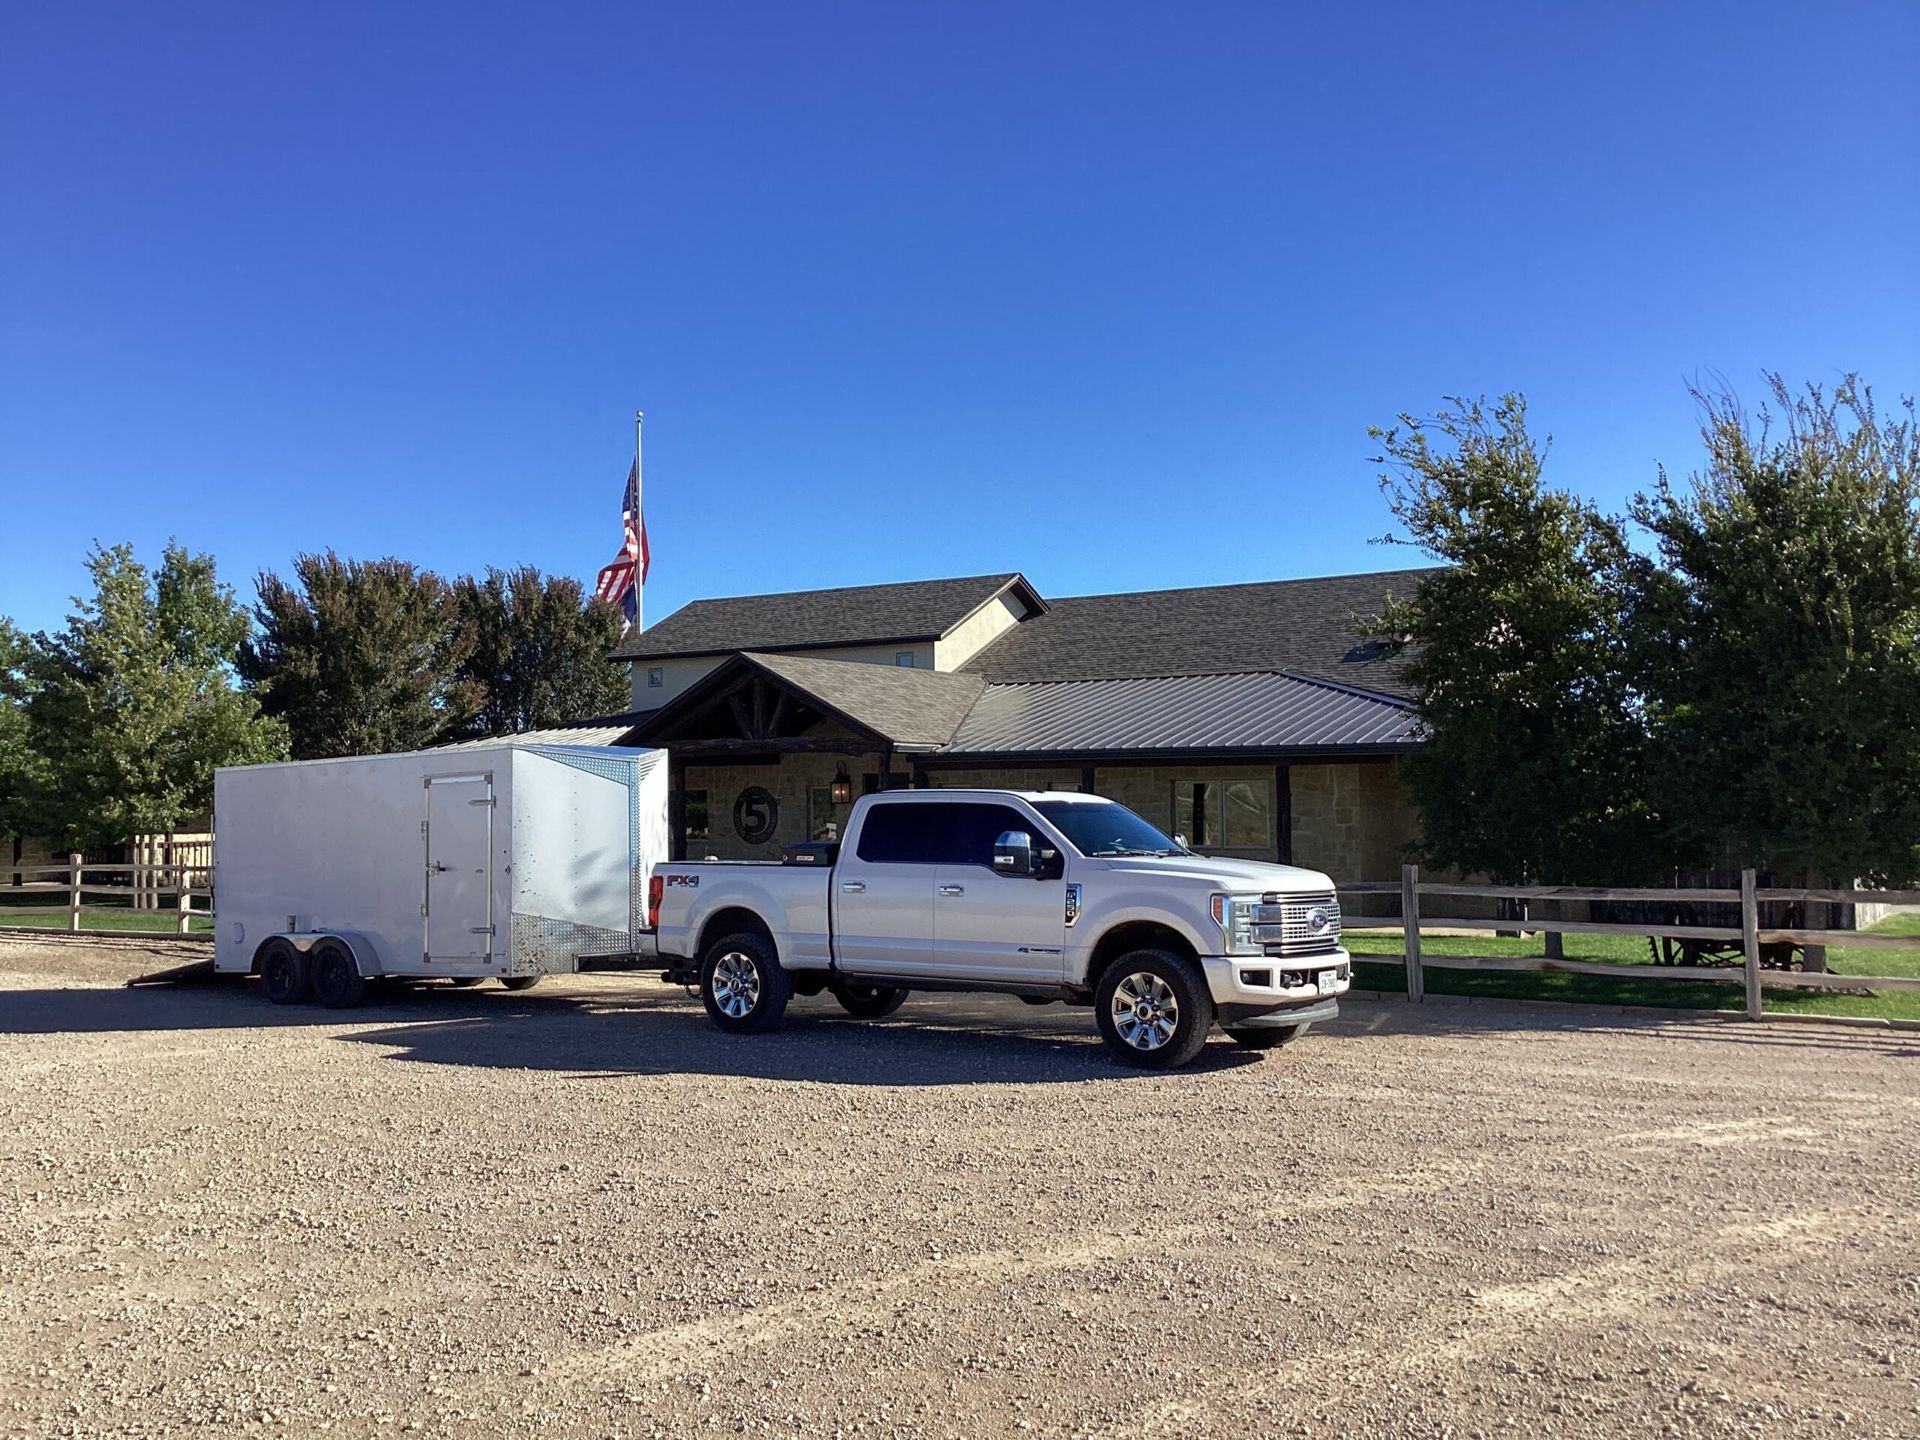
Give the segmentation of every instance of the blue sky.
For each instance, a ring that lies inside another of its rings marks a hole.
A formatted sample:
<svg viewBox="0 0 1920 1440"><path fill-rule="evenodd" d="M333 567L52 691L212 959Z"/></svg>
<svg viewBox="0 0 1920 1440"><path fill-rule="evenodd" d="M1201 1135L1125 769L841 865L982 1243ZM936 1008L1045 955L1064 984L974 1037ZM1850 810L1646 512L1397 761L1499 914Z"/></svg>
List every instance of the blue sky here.
<svg viewBox="0 0 1920 1440"><path fill-rule="evenodd" d="M1696 452L1686 380L1717 373L1755 395L1763 367L1824 382L1858 368L1889 398L1920 385L1920 6L1855 4L1286 6L1277 4L77 5L0 9L0 611L33 628L58 623L92 539L210 549L241 592L303 548L406 557L449 573L524 562L588 578L613 550L635 406L648 410L649 617L701 596L1021 568L1051 595L1293 576L1405 563L1367 541L1387 528L1365 427L1451 394L1524 390L1560 481L1613 504Z"/></svg>

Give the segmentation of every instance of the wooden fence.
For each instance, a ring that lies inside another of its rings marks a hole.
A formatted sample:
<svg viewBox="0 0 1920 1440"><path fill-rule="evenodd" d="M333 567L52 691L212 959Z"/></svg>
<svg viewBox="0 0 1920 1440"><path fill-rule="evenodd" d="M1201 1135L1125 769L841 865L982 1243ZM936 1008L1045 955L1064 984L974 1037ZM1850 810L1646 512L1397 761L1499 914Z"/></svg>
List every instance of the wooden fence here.
<svg viewBox="0 0 1920 1440"><path fill-rule="evenodd" d="M1636 979L1668 979L1744 985L1747 1016L1762 1019L1764 988L1920 990L1920 977L1854 976L1762 968L1762 946L1779 943L1896 950L1920 948L1920 936L1887 936L1845 931L1761 927L1760 905L1769 901L1853 905L1920 905L1920 891L1875 891L1764 888L1757 886L1755 870L1743 870L1740 890L1475 885L1422 880L1418 866L1404 866L1400 882L1359 882L1338 887L1342 896L1398 895L1401 906L1397 923L1404 937L1408 999L1424 1001L1426 968L1570 973ZM1421 942L1422 929L1521 929L1549 934L1609 934L1740 943L1744 962L1739 968L1686 965L1637 965L1546 957L1481 957L1425 955ZM1739 927L1543 918L1516 920L1430 916L1422 908L1422 897L1466 896L1529 902L1650 902L1738 904ZM1361 929L1374 917L1349 917L1348 929ZM1387 926L1395 925L1395 917L1378 917Z"/></svg>
<svg viewBox="0 0 1920 1440"><path fill-rule="evenodd" d="M51 875L60 879L31 881L5 889L4 895L65 893L67 900L65 931L81 933L83 901L86 896L125 897L133 908L160 909L159 896L172 896L176 935L189 935L192 919L213 917L211 877L205 864L86 863L76 851L65 865L7 865L6 872L16 876ZM94 883L89 876L119 877ZM197 908L192 901L208 900L207 908Z"/></svg>

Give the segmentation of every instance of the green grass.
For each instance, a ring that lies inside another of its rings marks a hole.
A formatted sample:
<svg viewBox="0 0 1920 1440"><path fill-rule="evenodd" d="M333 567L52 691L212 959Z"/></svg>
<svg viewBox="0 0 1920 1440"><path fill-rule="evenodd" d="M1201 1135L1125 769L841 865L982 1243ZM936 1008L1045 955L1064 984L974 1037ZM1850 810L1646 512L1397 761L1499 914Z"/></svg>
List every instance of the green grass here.
<svg viewBox="0 0 1920 1440"><path fill-rule="evenodd" d="M1629 965L1644 973L1611 977L1548 973L1427 969L1425 982L1430 993L1592 1004L1744 1010L1743 986L1662 978L1642 937L1568 934L1564 938L1565 958ZM1769 1012L1853 1015L1920 1020L1920 992L1898 991L1867 995L1767 988L1764 1005ZM1404 991L1404 944L1396 931L1347 931L1344 944L1355 957L1355 984L1361 989ZM1828 953L1829 969L1836 974L1920 976L1920 946L1908 951L1833 946ZM1542 937L1424 936L1422 953L1445 956L1538 957L1543 954ZM1920 936L1920 915L1898 915L1872 927L1868 933ZM1391 963L1367 962L1368 956L1391 957Z"/></svg>
<svg viewBox="0 0 1920 1440"><path fill-rule="evenodd" d="M163 896L160 911L134 911L127 900L114 897L89 899L82 905L81 928L139 933L177 934L177 913L172 907L172 896ZM66 895L45 892L10 895L0 886L0 928L66 931L68 921ZM200 917L190 920L190 934L211 934L215 925L211 919Z"/></svg>

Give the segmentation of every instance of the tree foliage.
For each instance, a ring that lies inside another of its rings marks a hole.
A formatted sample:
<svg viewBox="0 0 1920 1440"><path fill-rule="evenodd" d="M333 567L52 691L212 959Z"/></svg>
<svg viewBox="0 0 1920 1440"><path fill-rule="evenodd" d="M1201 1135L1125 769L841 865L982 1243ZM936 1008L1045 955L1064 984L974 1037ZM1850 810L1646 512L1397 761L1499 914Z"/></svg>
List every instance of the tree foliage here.
<svg viewBox="0 0 1920 1440"><path fill-rule="evenodd" d="M45 828L43 811L49 797L47 764L30 743L28 707L35 685L30 661L35 653L30 639L8 620L0 618L0 836L38 833Z"/></svg>
<svg viewBox="0 0 1920 1440"><path fill-rule="evenodd" d="M629 692L624 669L609 659L624 629L620 611L600 600L585 601L580 583L564 576L543 577L537 568L525 565L508 572L490 568L484 580L466 577L457 583L458 607L474 643L460 669L461 679L480 700L466 728L474 735L500 736L626 710Z"/></svg>
<svg viewBox="0 0 1920 1440"><path fill-rule="evenodd" d="M257 634L241 651L240 670L267 713L285 720L296 759L320 758L420 749L458 732L478 709L482 696L462 672L475 642L461 616L455 589L439 576L392 557L368 562L345 560L330 551L296 556L291 583L268 571L258 575Z"/></svg>
<svg viewBox="0 0 1920 1440"><path fill-rule="evenodd" d="M1910 400L1898 419L1880 419L1868 389L1850 376L1830 396L1814 385L1796 394L1776 375L1767 377L1772 405L1749 417L1726 391L1694 393L1702 408L1706 464L1681 487L1662 474L1654 491L1637 497L1633 514L1656 540L1663 566L1650 574L1640 604L1642 676L1651 733L1652 784L1670 801L1677 836L1688 850L1790 875L1903 884L1920 877L1920 445Z"/></svg>
<svg viewBox="0 0 1920 1440"><path fill-rule="evenodd" d="M1418 547L1445 566L1423 579L1414 597L1390 599L1372 631L1407 658L1405 673L1429 736L1407 762L1408 782L1424 819L1420 850L1425 861L1509 883L1574 876L1619 881L1635 878L1657 862L1645 842L1650 821L1637 785L1642 737L1628 680L1627 624L1636 567L1620 522L1542 481L1546 448L1528 433L1523 398L1510 394L1496 403L1451 399L1439 413L1370 432L1383 445L1382 491L1406 534L1388 540Z"/></svg>
<svg viewBox="0 0 1920 1440"><path fill-rule="evenodd" d="M64 631L38 634L15 674L25 674L25 740L34 758L32 813L21 818L67 845L118 843L132 834L176 828L211 809L213 769L285 757L285 729L262 717L255 698L232 687L232 667L249 628L247 612L218 580L213 559L169 544L156 574L137 562L127 544L93 551L87 562L95 593L77 598Z"/></svg>

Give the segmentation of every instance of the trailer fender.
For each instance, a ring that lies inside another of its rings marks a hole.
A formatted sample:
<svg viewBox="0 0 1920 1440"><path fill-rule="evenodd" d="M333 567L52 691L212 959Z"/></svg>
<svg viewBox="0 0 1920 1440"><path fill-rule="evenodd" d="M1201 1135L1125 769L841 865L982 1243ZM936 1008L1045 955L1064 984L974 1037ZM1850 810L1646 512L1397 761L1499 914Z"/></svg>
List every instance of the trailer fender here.
<svg viewBox="0 0 1920 1440"><path fill-rule="evenodd" d="M298 932L277 932L264 938L261 943L261 949L272 939L284 939L303 953L310 952L314 945L325 939L336 939L347 945L363 978L376 978L384 973L379 961L377 949L369 936L359 932L340 930L317 930ZM258 947L254 956L253 969L258 972Z"/></svg>

